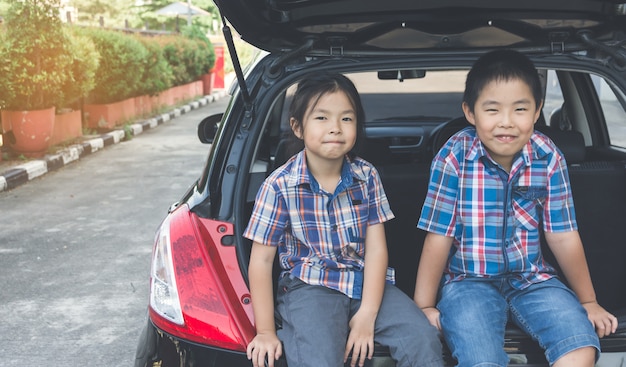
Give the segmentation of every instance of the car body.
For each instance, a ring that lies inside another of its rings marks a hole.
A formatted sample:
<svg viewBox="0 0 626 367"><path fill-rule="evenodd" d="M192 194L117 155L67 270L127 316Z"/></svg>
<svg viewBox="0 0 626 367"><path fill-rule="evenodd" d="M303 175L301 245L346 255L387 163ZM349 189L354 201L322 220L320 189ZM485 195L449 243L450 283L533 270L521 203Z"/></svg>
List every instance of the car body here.
<svg viewBox="0 0 626 367"><path fill-rule="evenodd" d="M231 39L231 26L249 43L265 51L244 73L235 61L238 82L224 115L210 116L198 126L200 139L210 144L207 162L200 177L170 210L156 234L152 261L149 315L137 349L136 366L250 366L244 350L255 333L247 271L251 242L241 236L251 213L257 191L265 177L288 158L283 138L288 126L286 108L296 83L308 74L324 71L344 73L357 84L366 110L366 143L359 155L378 167L396 219L386 223L390 265L397 269L397 285L411 297L424 234L415 225L424 199L432 157L448 137L466 124L460 107L465 75L473 63L481 54L496 48L513 48L531 57L545 82L545 103L537 128L552 138L567 158L580 231L599 303L619 317L621 324L618 334L602 339L601 366L621 366L626 353L626 242L623 232L626 227L626 5L623 0L550 0L518 2L489 1L325 0L220 0L215 2L226 20L225 37ZM505 344L513 365L528 366L547 365L538 346L519 331L510 327ZM385 349L378 346L372 366L394 366ZM231 54L236 51L230 41Z"/></svg>

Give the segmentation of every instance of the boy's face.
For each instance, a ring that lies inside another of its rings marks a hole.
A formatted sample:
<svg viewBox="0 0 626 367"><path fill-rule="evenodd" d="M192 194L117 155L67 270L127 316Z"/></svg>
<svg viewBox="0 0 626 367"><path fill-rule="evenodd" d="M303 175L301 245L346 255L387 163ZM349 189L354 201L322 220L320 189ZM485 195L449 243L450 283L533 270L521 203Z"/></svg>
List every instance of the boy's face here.
<svg viewBox="0 0 626 367"><path fill-rule="evenodd" d="M538 118L542 106L536 106L535 99L528 85L519 79L510 80L495 80L487 84L481 92L472 112L467 104L463 103L463 110L468 121L476 127L477 135L493 160L502 166L505 170L510 171L514 157L524 146L529 141L534 129L534 125Z"/></svg>

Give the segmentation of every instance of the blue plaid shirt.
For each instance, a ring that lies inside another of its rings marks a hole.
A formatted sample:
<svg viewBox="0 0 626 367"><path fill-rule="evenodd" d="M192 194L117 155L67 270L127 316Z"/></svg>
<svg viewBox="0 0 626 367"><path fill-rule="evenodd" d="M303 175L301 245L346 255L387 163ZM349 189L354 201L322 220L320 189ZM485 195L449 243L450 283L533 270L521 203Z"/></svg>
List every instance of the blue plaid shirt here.
<svg viewBox="0 0 626 367"><path fill-rule="evenodd" d="M284 275L288 273L309 284L320 285L339 291L352 298L360 299L362 292L366 226L388 221L393 218L378 172L371 164L359 158L350 161L347 157L344 161L340 182L333 194L322 190L306 166L305 149L267 177L257 195L254 209L244 235L248 239L268 246L278 246L279 261ZM395 279L393 268L387 270L387 281L393 283Z"/></svg>
<svg viewBox="0 0 626 367"><path fill-rule="evenodd" d="M439 152L433 161L428 192L417 228L449 237L455 237L445 272L445 282L462 280L467 277L484 278L508 276L512 286L522 289L533 283L543 281L555 276L556 270L543 259L540 244L540 233L541 227L548 232L561 232L578 230L565 160L552 141L537 131L514 159L510 173L507 173L492 160L477 136L475 128L469 127L454 135Z"/></svg>

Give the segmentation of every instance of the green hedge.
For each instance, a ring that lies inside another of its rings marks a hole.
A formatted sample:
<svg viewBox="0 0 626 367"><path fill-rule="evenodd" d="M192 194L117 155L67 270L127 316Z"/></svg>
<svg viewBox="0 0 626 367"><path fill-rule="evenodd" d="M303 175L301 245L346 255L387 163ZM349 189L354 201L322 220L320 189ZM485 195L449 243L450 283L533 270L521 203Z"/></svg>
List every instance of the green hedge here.
<svg viewBox="0 0 626 367"><path fill-rule="evenodd" d="M84 34L91 38L100 54L100 65L96 73L96 86L89 96L89 103L108 103L131 97L148 94L154 95L173 86L182 85L198 80L212 68L215 60L215 54L210 42L206 36L202 37L202 32L196 29L186 30L184 34L151 37L147 36L131 35L119 32L100 29L84 29Z"/></svg>
<svg viewBox="0 0 626 367"><path fill-rule="evenodd" d="M63 108L70 107L74 109L79 109L83 98L87 96L96 86L95 76L100 64L100 55L91 39L77 31L77 28L69 27L65 29L68 42L68 49L72 57L71 58L70 70L68 78L62 87L63 93L63 98L58 107Z"/></svg>
<svg viewBox="0 0 626 367"><path fill-rule="evenodd" d="M173 71L166 59L162 48L158 41L151 37L139 36L135 37L141 42L148 52L147 56L143 61L143 66L142 81L139 89L137 92L138 95L154 95L173 86L174 80L174 76Z"/></svg>
<svg viewBox="0 0 626 367"><path fill-rule="evenodd" d="M88 103L110 103L136 96L141 87L144 62L148 57L148 52L144 45L135 38L120 32L94 28L86 28L81 31L91 39L100 55L100 63L95 76L95 87L89 95Z"/></svg>
<svg viewBox="0 0 626 367"><path fill-rule="evenodd" d="M0 24L0 94L0 108L19 107L31 108L48 105L59 108L79 106L82 97L86 103L109 103L141 95L155 95L173 86L185 84L198 80L213 68L216 55L208 38L197 28L186 28L182 34L163 36L145 36L98 28L87 28L63 26L62 32L44 39L57 46L52 51L45 53L40 64L46 67L35 73L37 65L29 55L34 53L28 46L29 42L16 31L12 33ZM43 38L41 32L30 32ZM46 84L40 75L45 76ZM23 41L18 45L16 40Z"/></svg>

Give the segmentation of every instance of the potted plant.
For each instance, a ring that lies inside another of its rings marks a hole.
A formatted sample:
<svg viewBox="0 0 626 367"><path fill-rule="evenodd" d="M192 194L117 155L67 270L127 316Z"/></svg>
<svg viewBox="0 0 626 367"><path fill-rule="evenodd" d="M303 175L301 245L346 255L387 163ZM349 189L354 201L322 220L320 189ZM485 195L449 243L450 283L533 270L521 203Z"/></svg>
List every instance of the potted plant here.
<svg viewBox="0 0 626 367"><path fill-rule="evenodd" d="M3 33L3 50L0 54L3 75L1 80L0 103L3 133L9 137L9 146L15 151L25 155L36 156L42 155L48 149L54 126L55 107L63 98L63 87L70 74L68 69L71 64L71 57L66 48L68 43L59 14L59 0L14 0L7 13Z"/></svg>

